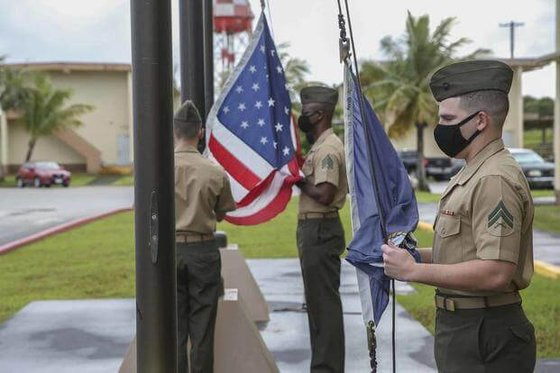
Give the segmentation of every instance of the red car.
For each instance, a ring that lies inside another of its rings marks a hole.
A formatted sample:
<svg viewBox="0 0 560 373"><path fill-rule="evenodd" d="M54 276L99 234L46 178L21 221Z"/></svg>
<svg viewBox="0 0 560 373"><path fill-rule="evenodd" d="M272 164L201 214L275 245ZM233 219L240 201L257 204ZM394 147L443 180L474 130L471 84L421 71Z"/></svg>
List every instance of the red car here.
<svg viewBox="0 0 560 373"><path fill-rule="evenodd" d="M70 186L71 173L55 162L47 162L43 161L41 162L29 162L22 165L19 169L16 178L17 186L21 188L27 185L32 185L36 187L40 187L42 186L49 187L54 184L66 187Z"/></svg>

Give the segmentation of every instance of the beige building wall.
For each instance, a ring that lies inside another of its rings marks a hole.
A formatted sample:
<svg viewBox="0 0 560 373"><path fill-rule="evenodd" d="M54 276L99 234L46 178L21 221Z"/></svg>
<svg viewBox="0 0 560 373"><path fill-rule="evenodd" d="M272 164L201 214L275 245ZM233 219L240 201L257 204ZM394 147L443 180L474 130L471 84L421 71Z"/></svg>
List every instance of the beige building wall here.
<svg viewBox="0 0 560 373"><path fill-rule="evenodd" d="M131 140L130 136L131 128L129 89L129 73L118 71L72 71L68 73L56 71L58 72L48 72L53 84L59 88L72 89L74 93L70 102L75 103L84 103L94 106L94 110L82 116L83 126L73 129L95 147L101 151L102 162L103 166L122 164L130 164L132 160L131 153ZM118 153L126 150L126 155ZM128 146L123 145L128 140Z"/></svg>
<svg viewBox="0 0 560 373"><path fill-rule="evenodd" d="M53 136L46 136L39 139L36 144L31 159L36 161L43 160L55 161L61 163L69 165L80 165L85 163L85 158ZM28 148L29 135L21 124L15 122L11 122L8 126L8 137L10 140L7 157L9 165L18 165L24 163Z"/></svg>

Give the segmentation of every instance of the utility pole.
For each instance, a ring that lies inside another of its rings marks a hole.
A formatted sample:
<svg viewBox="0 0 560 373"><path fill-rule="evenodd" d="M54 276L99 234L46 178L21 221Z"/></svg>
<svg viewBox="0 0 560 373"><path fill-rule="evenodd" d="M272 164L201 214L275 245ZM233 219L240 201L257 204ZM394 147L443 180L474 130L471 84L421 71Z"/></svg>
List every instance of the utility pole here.
<svg viewBox="0 0 560 373"><path fill-rule="evenodd" d="M514 57L514 53L515 33L515 28L523 26L525 24L522 22L516 22L512 20L512 21L505 23L500 23L499 26L502 27L508 27L510 30L510 58L513 59Z"/></svg>
<svg viewBox="0 0 560 373"><path fill-rule="evenodd" d="M149 373L177 373L177 333L175 239L173 134L172 130L173 116L172 94L173 90L171 29L171 0L131 0L134 147L134 171L136 279L136 293L137 371Z"/></svg>

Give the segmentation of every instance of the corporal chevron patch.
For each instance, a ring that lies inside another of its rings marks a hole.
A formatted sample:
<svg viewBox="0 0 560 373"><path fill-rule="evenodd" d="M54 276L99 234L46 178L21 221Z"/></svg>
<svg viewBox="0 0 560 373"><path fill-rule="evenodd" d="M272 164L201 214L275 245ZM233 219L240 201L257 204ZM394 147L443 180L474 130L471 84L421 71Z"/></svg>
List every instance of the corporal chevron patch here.
<svg viewBox="0 0 560 373"><path fill-rule="evenodd" d="M322 169L326 169L330 170L334 169L334 162L330 154L329 154L324 158L322 160L321 165Z"/></svg>
<svg viewBox="0 0 560 373"><path fill-rule="evenodd" d="M500 201L494 209L488 216L487 229L490 234L497 236L506 236L514 232L514 216L510 212L505 205L501 199Z"/></svg>

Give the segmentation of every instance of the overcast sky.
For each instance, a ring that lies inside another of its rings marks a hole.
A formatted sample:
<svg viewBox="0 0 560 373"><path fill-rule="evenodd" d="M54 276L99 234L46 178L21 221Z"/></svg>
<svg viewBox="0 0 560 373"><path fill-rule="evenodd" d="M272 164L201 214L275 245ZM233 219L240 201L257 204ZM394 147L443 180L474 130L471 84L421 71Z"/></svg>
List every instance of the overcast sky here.
<svg viewBox="0 0 560 373"><path fill-rule="evenodd" d="M402 36L408 9L413 15L429 14L433 28L445 17L457 17L457 23L453 30L453 37L468 37L474 42L465 49L465 53L479 47L490 48L497 57L509 57L509 30L498 26L502 22L513 20L524 22L524 26L516 30L515 57L534 57L554 52L554 28L555 0L391 0L387 1L367 0L349 0L357 47L357 53L360 58L384 59L379 50L379 42L385 35ZM7 55L10 62L74 61L115 62L130 62L130 9L129 0L0 0L2 11L0 15L0 55ZM307 60L311 67L310 79L331 83L339 83L342 79L341 67L338 62L338 40L337 7L335 0L269 0L272 17L272 26L276 42L289 42L291 46L289 50L292 55ZM554 70L551 65L541 70L524 74L523 93L538 96L554 96ZM173 0L174 18L174 55L177 62L178 48L177 0ZM259 0L249 0L256 15L260 12Z"/></svg>

